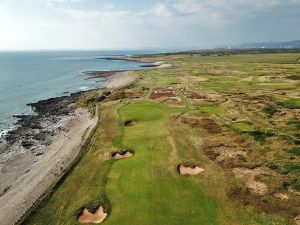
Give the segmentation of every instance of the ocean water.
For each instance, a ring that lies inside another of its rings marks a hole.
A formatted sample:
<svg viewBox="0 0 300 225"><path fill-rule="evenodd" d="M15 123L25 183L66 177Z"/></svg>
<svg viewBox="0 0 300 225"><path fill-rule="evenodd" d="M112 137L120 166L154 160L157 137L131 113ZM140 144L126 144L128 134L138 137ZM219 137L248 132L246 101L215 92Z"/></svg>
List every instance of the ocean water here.
<svg viewBox="0 0 300 225"><path fill-rule="evenodd" d="M103 80L99 79L88 79L81 73L91 70L116 70L139 69L142 64L137 62L102 60L96 58L108 56L135 54L143 54L149 52L133 51L64 51L56 52L52 51L50 52L0 52L0 137L13 127L14 120L13 115L18 114L25 114L32 113L30 107L26 106L27 103L35 102L44 99L65 95L65 92L74 92L82 90L86 90L104 86Z"/></svg>

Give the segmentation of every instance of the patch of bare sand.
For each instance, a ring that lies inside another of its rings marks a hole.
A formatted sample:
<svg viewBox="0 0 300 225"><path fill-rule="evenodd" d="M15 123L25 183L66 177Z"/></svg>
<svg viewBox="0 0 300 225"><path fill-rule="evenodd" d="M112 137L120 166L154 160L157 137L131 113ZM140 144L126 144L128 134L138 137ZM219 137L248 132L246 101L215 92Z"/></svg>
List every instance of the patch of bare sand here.
<svg viewBox="0 0 300 225"><path fill-rule="evenodd" d="M173 64L169 64L162 61L157 61L159 62L156 62L153 64L157 66L153 68L159 69L166 68L173 66L171 65Z"/></svg>
<svg viewBox="0 0 300 225"><path fill-rule="evenodd" d="M107 216L107 215L106 211L105 213L103 207L99 207L95 213L91 213L88 209L85 208L83 211L81 216L79 216L78 221L81 223L92 223L99 224L103 222Z"/></svg>
<svg viewBox="0 0 300 225"><path fill-rule="evenodd" d="M97 124L98 116L96 116L92 119L87 111L83 109L76 109L75 115L64 121L62 126L68 131L63 131L54 136L51 144L44 149L42 157L29 156L28 152L24 157L28 157L32 159L31 162L26 158L25 162L21 157L15 157L16 163L11 160L6 162L12 165L18 165L14 168L10 166L10 175L15 172L14 177L18 177L14 181L5 179L5 170L1 172L0 176L1 184L10 187L3 196L0 197L0 217L1 225L11 225L16 223L24 214L43 194L63 173L66 168L71 164L78 155L83 144L89 135L94 126ZM26 162L26 166L21 164Z"/></svg>
<svg viewBox="0 0 300 225"><path fill-rule="evenodd" d="M211 159L220 162L224 161L228 159L236 159L240 158L245 157L247 153L241 149L236 146L232 145L220 144L216 143L215 145L209 145L204 147L204 150L209 157Z"/></svg>
<svg viewBox="0 0 300 225"><path fill-rule="evenodd" d="M265 172L261 170L263 169L258 168L251 170L252 169L242 168L234 168L232 171L236 178L242 182L253 194L261 195L265 195L267 193L268 189L265 183L258 181L255 180L255 177Z"/></svg>
<svg viewBox="0 0 300 225"><path fill-rule="evenodd" d="M183 101L182 101L180 97L168 97L166 98L161 100L161 102L165 103L166 104L171 107L185 107L186 105L187 104Z"/></svg>
<svg viewBox="0 0 300 225"><path fill-rule="evenodd" d="M135 74L127 71L123 71L125 72L119 72L115 73L108 78L107 84L107 88L119 88L127 85L131 83L132 83L137 80L138 76L138 75Z"/></svg>
<svg viewBox="0 0 300 225"><path fill-rule="evenodd" d="M204 169L198 166L193 167L187 166L185 166L181 164L179 167L179 172L181 175L185 175L187 174L192 175L196 175L204 171Z"/></svg>
<svg viewBox="0 0 300 225"><path fill-rule="evenodd" d="M296 225L300 225L300 215L296 216L296 218L295 216L294 221Z"/></svg>
<svg viewBox="0 0 300 225"><path fill-rule="evenodd" d="M275 193L273 196L278 199L284 200L288 200L289 198L290 197L286 194L282 193Z"/></svg>

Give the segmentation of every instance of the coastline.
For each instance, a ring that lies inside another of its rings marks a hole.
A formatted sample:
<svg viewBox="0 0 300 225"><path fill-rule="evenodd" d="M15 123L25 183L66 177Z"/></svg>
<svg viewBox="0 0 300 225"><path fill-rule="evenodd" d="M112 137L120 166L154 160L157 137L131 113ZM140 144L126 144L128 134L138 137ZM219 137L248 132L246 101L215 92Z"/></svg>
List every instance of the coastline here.
<svg viewBox="0 0 300 225"><path fill-rule="evenodd" d="M134 83L140 77L130 71L87 71L85 75L90 76L86 79L100 78L104 78L106 84L106 88L101 88L73 93L68 96L62 96L28 104L35 111L36 115L16 115L18 127L8 133L7 140L9 145L0 154L0 209L2 213L0 219L4 225L16 224L35 203L39 201L55 182L61 179L63 175L67 172L80 154L82 147L90 136L97 124L98 118L98 103L96 103L97 109L94 118L91 118L87 110L80 107L75 104L79 99L93 91L116 90ZM154 65L143 69L157 69L172 66L161 62L148 62ZM30 139L39 140L34 142ZM103 98L96 101L101 102Z"/></svg>
<svg viewBox="0 0 300 225"><path fill-rule="evenodd" d="M15 116L19 119L18 123L19 127L9 133L7 137L8 145L3 152L0 153L0 208L1 212L0 217L1 225L7 225L16 224L20 219L43 195L51 186L55 181L59 180L78 156L83 145L90 136L92 131L97 124L98 119L98 111L92 118L86 109L76 106L74 102L96 89L87 91L74 93L69 96L64 96L40 101L36 103L29 104L35 111L36 115ZM107 88L100 88L95 90L117 89L130 84L139 77L126 71L124 72L110 72L105 79ZM30 141L34 138L34 142Z"/></svg>

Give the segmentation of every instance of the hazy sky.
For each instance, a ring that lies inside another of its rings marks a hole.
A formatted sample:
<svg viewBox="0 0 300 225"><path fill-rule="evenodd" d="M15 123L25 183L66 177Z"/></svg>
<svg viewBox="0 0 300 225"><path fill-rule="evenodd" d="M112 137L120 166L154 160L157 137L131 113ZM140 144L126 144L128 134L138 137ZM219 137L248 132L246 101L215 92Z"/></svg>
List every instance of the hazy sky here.
<svg viewBox="0 0 300 225"><path fill-rule="evenodd" d="M10 0L0 0L0 50L13 49L67 49L72 48L77 49L100 48L129 48L162 47L166 48L175 47L183 47L207 48L230 43L265 41L269 40L280 41L300 39L300 0Z"/></svg>

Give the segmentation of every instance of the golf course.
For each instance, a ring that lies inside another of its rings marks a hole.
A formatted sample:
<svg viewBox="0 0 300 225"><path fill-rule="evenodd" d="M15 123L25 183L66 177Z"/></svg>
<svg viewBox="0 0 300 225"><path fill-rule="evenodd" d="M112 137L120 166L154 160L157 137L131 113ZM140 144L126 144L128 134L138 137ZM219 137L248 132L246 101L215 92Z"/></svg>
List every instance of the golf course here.
<svg viewBox="0 0 300 225"><path fill-rule="evenodd" d="M134 56L127 60L141 60L155 62L163 62L169 66L164 67L129 71L129 75L138 77L134 82L125 87L114 89L102 89L90 91L78 102L79 106L87 108L93 116L97 104L99 107L98 122L87 143L82 149L79 159L62 178L50 188L43 198L24 216L20 224L29 225L70 225L86 223L88 224L99 223L107 225L296 225L300 214L300 160L299 156L300 140L300 53L288 53L213 55L204 56L196 54L177 54ZM99 100L103 93L108 91L112 92L107 98Z"/></svg>

